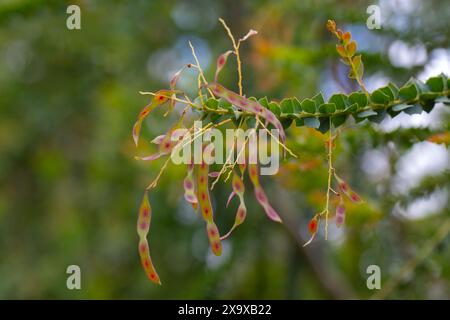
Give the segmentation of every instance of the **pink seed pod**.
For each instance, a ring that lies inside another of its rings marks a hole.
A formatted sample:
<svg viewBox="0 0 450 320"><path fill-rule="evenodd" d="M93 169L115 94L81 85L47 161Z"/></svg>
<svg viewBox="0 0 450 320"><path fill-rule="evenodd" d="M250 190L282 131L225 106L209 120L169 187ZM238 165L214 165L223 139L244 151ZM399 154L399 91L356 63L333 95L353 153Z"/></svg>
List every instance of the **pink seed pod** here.
<svg viewBox="0 0 450 320"><path fill-rule="evenodd" d="M208 222L206 226L208 238L209 240L212 252L217 256L220 256L222 252L222 248L220 236L218 229L215 223L213 222Z"/></svg>
<svg viewBox="0 0 450 320"><path fill-rule="evenodd" d="M181 76L182 72L187 68L191 68L191 64L188 64L184 66L173 75L170 81L170 88L172 92L175 92L170 96L173 98L175 97L175 93L176 85ZM175 99L170 99L168 113L170 113L173 109L175 105Z"/></svg>
<svg viewBox="0 0 450 320"><path fill-rule="evenodd" d="M147 192L146 192L141 202L137 223L137 232L140 239L138 249L141 260L142 265L149 279L154 283L161 284L160 279L153 265L150 255L148 243L146 238L149 231L152 210L149 202Z"/></svg>
<svg viewBox="0 0 450 320"><path fill-rule="evenodd" d="M340 198L339 204L337 205L335 215L336 223L337 227L341 227L344 224L345 220L346 210L342 195Z"/></svg>
<svg viewBox="0 0 450 320"><path fill-rule="evenodd" d="M141 237L146 237L147 234L149 230L151 219L152 210L148 199L147 192L146 192L141 202L138 218L137 225L137 232L140 238Z"/></svg>
<svg viewBox="0 0 450 320"><path fill-rule="evenodd" d="M286 139L285 133L280 121L276 117L270 110L264 107L259 103L245 98L234 92L229 90L217 83L211 83L206 85L214 94L226 100L240 109L247 112L257 115L266 120L266 122L271 123L275 128L279 130L280 139L284 144Z"/></svg>
<svg viewBox="0 0 450 320"><path fill-rule="evenodd" d="M203 218L206 222L213 222L213 212L212 207L210 201L208 185L208 168L210 167L203 162L198 165L197 172L197 177L198 193L197 197L199 202L201 211Z"/></svg>
<svg viewBox="0 0 450 320"><path fill-rule="evenodd" d="M218 75L225 65L229 55L234 52L230 50L222 54L218 57L216 67L216 71L214 81L217 82Z"/></svg>
<svg viewBox="0 0 450 320"><path fill-rule="evenodd" d="M341 191L353 202L358 204L363 202L361 198L356 192L351 189L347 182L346 182L342 179L335 173L334 175L338 183L338 185Z"/></svg>
<svg viewBox="0 0 450 320"><path fill-rule="evenodd" d="M207 232L211 247L212 250L215 255L220 255L222 251L219 232L214 222L214 215L209 196L208 179L209 166L203 162L197 165L197 189L198 187L197 196L198 202L200 206L200 210L204 221L206 222Z"/></svg>
<svg viewBox="0 0 450 320"><path fill-rule="evenodd" d="M156 92L154 98L153 96L152 102L143 108L139 114L137 120L134 125L132 131L133 139L136 145L138 145L138 143L141 127L143 121L153 109L162 104L166 102L172 94L176 93L175 92L171 90L161 90L157 92Z"/></svg>
<svg viewBox="0 0 450 320"><path fill-rule="evenodd" d="M142 237L139 243L139 253L142 265L146 274L149 279L150 280L155 283L161 285L161 282L159 277L154 267L151 259L150 254L148 243L146 239Z"/></svg>
<svg viewBox="0 0 450 320"><path fill-rule="evenodd" d="M184 185L184 192L185 190L184 196L185 200L193 205L197 205L198 201L195 191L193 174L194 166L193 164L189 164L188 166L187 164L187 175L184 180L183 187Z"/></svg>
<svg viewBox="0 0 450 320"><path fill-rule="evenodd" d="M159 145L160 144L161 144L165 137L165 135L160 135L156 137L151 141L151 143Z"/></svg>
<svg viewBox="0 0 450 320"><path fill-rule="evenodd" d="M236 213L235 220L234 224L230 230L227 234L221 237L221 241L229 237L235 228L237 227L245 221L246 215L247 210L246 209L244 197L245 187L241 177L235 172L233 172L233 177L232 184L233 190L232 195L237 194L240 200L240 204ZM227 207L230 200L231 200L231 196L228 202L227 203Z"/></svg>
<svg viewBox="0 0 450 320"><path fill-rule="evenodd" d="M264 209L267 216L272 220L276 222L283 222L278 214L273 208L268 201L267 197L259 181L258 168L257 164L248 164L250 179L254 187L254 192L257 200Z"/></svg>
<svg viewBox="0 0 450 320"><path fill-rule="evenodd" d="M229 204L236 194L233 190L230 194L226 204L226 206L227 208Z"/></svg>
<svg viewBox="0 0 450 320"><path fill-rule="evenodd" d="M214 172L209 172L208 176L212 178L217 178L219 176L219 172L217 171L212 171Z"/></svg>

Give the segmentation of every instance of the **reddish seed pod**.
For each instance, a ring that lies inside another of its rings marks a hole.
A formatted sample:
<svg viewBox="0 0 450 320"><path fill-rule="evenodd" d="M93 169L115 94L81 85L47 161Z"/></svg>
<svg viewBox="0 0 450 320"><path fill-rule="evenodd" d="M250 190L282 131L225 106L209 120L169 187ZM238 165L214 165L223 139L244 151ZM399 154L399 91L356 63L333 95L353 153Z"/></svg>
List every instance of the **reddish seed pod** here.
<svg viewBox="0 0 450 320"><path fill-rule="evenodd" d="M309 232L313 235L317 232L318 226L318 222L317 218L314 218L309 221L308 228Z"/></svg>
<svg viewBox="0 0 450 320"><path fill-rule="evenodd" d="M339 227L343 225L345 221L345 217L346 213L345 205L343 199L343 197L339 195L340 201L339 199L339 204L337 205L335 215L336 223L337 227Z"/></svg>

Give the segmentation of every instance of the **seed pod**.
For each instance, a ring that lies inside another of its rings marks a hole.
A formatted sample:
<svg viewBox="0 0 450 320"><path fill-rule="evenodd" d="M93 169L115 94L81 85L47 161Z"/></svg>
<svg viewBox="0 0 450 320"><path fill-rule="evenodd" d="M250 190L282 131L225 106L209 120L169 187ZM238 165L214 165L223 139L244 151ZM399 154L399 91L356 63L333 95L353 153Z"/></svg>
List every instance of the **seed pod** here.
<svg viewBox="0 0 450 320"><path fill-rule="evenodd" d="M210 244L212 250L215 255L221 255L222 248L220 240L220 235L216 225L213 219L213 211L210 200L208 186L208 176L209 166L202 161L202 163L198 165L197 171L198 201L200 205L200 209L203 219L206 223L207 227L207 233Z"/></svg>
<svg viewBox="0 0 450 320"><path fill-rule="evenodd" d="M170 81L170 88L172 92L175 92L176 85L182 73L186 68L190 68L190 66L192 65L188 64L184 66L173 75ZM169 106L169 108L166 114L166 115L172 111L175 105L175 99L170 99ZM176 94L172 94L171 97L174 98Z"/></svg>
<svg viewBox="0 0 450 320"><path fill-rule="evenodd" d="M230 236L234 229L244 222L246 215L247 210L246 209L244 197L245 187L243 182L240 176L235 172L233 172L233 178L232 182L233 192L232 194L237 194L240 200L240 204L236 213L235 220L234 224L230 230L227 234L221 237L221 240L225 239Z"/></svg>
<svg viewBox="0 0 450 320"><path fill-rule="evenodd" d="M316 215L309 221L308 225L308 229L311 235L310 239L302 246L304 247L310 244L314 239L317 233L318 229L320 216Z"/></svg>
<svg viewBox="0 0 450 320"><path fill-rule="evenodd" d="M183 131L177 131L182 124L182 116L179 121L173 125L171 129L164 135L158 136L150 142L158 145L158 152L145 157L140 157L136 156L135 158L136 160L151 161L155 160L159 158L172 152L173 149L183 141L182 136Z"/></svg>
<svg viewBox="0 0 450 320"><path fill-rule="evenodd" d="M278 214L273 208L268 201L267 197L259 181L258 168L257 164L248 164L250 179L254 187L254 192L257 200L264 209L267 216L272 220L276 222L283 222Z"/></svg>
<svg viewBox="0 0 450 320"><path fill-rule="evenodd" d="M351 189L347 183L336 174L334 174L335 177L338 183L338 185L341 191L353 202L358 204L363 202L359 195Z"/></svg>
<svg viewBox="0 0 450 320"><path fill-rule="evenodd" d="M172 94L176 93L175 92L171 90L161 90L157 92L156 91L155 95L152 100L151 103L144 107L139 114L137 120L134 125L132 131L133 135L133 139L136 145L138 145L138 143L141 127L143 121L153 109L162 104L166 102Z"/></svg>
<svg viewBox="0 0 450 320"><path fill-rule="evenodd" d="M139 245L138 249L141 260L142 265L149 279L154 283L161 284L160 279L153 265L150 255L149 246L146 238L149 230L151 219L151 207L148 198L147 193L145 193L142 201L140 206L137 224L137 232L140 238Z"/></svg>
<svg viewBox="0 0 450 320"><path fill-rule="evenodd" d="M211 83L206 85L214 94L226 100L240 109L247 112L252 113L266 120L266 122L271 123L279 132L280 136L280 140L285 143L286 138L284 130L281 123L271 111L260 104L258 102L247 99L234 92L229 90L217 83Z"/></svg>
<svg viewBox="0 0 450 320"><path fill-rule="evenodd" d="M308 229L311 234L311 235L315 235L318 229L318 219L315 217L311 219L308 224Z"/></svg>
<svg viewBox="0 0 450 320"><path fill-rule="evenodd" d="M185 191L184 196L185 200L195 207L193 208L195 209L198 202L197 197L195 192L194 183L193 173L194 169L194 164L188 164L187 167L187 175L184 180L183 186Z"/></svg>
<svg viewBox="0 0 450 320"><path fill-rule="evenodd" d="M216 256L220 256L222 252L222 248L220 235L217 227L215 223L213 222L207 222L206 226L207 232L208 237L212 251Z"/></svg>
<svg viewBox="0 0 450 320"><path fill-rule="evenodd" d="M342 195L338 197L340 198L339 203L336 208L336 214L335 212L336 219L336 223L337 227L339 227L343 225L345 221L346 210Z"/></svg>
<svg viewBox="0 0 450 320"><path fill-rule="evenodd" d="M214 81L217 82L217 79L220 72L223 68L227 61L228 57L234 51L229 50L218 57L216 67L216 71Z"/></svg>

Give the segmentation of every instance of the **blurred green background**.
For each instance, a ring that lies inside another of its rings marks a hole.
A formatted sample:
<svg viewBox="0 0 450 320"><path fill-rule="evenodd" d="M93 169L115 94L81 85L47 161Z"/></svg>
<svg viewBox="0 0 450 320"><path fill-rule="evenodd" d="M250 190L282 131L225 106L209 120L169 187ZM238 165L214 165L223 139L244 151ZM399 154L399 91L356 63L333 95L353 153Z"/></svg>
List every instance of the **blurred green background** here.
<svg viewBox="0 0 450 320"><path fill-rule="evenodd" d="M289 146L300 155L300 161L285 161L278 176L262 178L271 200L286 222L282 225L269 222L249 191L247 195L248 218L225 245L223 257L211 256L202 221L183 200L182 179L186 169L171 165L150 197L154 213L149 239L153 260L164 286L150 284L140 266L135 228L138 207L145 186L156 176L163 159L151 164L135 161L134 156L151 150L149 139L166 131L173 118L162 118L163 110L157 111L146 120L142 131L146 141L136 150L130 133L137 114L149 100L137 92L167 88L170 76L183 65L193 61L187 41L193 42L209 80L213 77L216 56L230 48L229 40L217 19L223 17L238 38L252 28L260 32L242 46L245 93L280 100L285 96L310 97L320 90L326 95L357 90L334 52L334 41L325 28L326 19L333 18L357 40L366 66L366 81L370 90L392 81L400 85L413 75L422 79L444 72L450 74L450 5L446 0L346 1L255 1L162 0L154 1L70 1L0 0L0 298L115 299L323 299L371 298L375 292L366 288L367 265L379 265L382 273L382 299L450 299L450 238L444 234L425 255L423 249L449 219L449 152L446 144L427 141L435 133L448 132L449 113L441 104L431 114L399 117L376 125L350 123L337 143L335 167L367 201L361 207L350 206L345 229L331 228L329 241L324 241L322 235L306 249L301 246L308 237L306 223L323 206L326 183L324 136L298 127L289 129ZM232 225L237 204L224 208L231 187L221 184L212 194L219 227L224 231ZM81 266L82 290L66 289L66 267L73 264ZM66 7L72 3L81 6L81 30L66 29ZM371 4L380 5L382 22L381 30L366 29L367 7ZM235 63L231 61L221 76L225 85L236 89ZM188 72L180 81L179 87L195 95L196 75ZM412 269L401 269L412 261Z"/></svg>

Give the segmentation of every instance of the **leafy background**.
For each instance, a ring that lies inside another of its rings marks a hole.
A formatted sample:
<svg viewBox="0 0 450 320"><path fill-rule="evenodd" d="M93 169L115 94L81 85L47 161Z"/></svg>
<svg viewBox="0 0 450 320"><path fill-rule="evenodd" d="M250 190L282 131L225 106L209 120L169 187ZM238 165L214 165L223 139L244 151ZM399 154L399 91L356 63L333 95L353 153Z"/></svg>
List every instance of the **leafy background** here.
<svg viewBox="0 0 450 320"><path fill-rule="evenodd" d="M306 222L323 206L326 178L323 135L308 128L291 128L289 144L300 156L300 162L285 161L278 176L262 180L272 201L286 222L283 226L269 222L248 191L248 219L225 244L222 258L210 255L202 221L182 199L182 180L184 168L171 166L150 198L155 213L149 239L153 259L164 284L159 288L146 279L137 254L136 215L143 190L162 164L137 163L133 157L150 149L148 142L136 150L131 138L131 127L139 110L148 102L137 91L167 88L170 75L186 63L193 62L187 42L191 39L210 80L213 76L215 57L230 48L229 40L216 19L223 16L237 36L253 28L260 33L242 46L245 93L281 100L284 96L310 97L320 90L328 98L332 93L355 91L354 83L346 80L347 72L334 53L334 41L325 29L326 20L332 18L354 35L365 60L367 85L370 91L391 81L401 85L412 75L422 79L450 70L449 19L450 7L445 0L347 1L230 1L161 1L60 1L2 0L0 10L0 298L93 298L98 299L235 298L309 299L370 298L375 293L366 288L366 266L377 263L382 269L382 285L395 284L380 294L382 298L450 299L450 241L448 236L423 258L421 253L427 242L449 218L449 147L429 137L437 132L448 132L449 112L441 105L425 115L402 115L377 125L349 123L338 141L335 167L366 200L364 206L350 207L345 229L331 229L329 242L321 238L305 249L300 246L307 238ZM220 185L213 194L219 227L227 228L232 224L235 207L223 208L231 187ZM142 132L148 138L165 132L171 120L162 118L162 109L147 119ZM79 4L82 11L82 31L70 31L65 27L68 4ZM66 288L66 268L73 263L82 269L82 291L71 291ZM368 4L380 4L383 29L370 31L365 26ZM236 76L232 62L221 75L225 86L235 88ZM179 82L187 92L196 86L193 72ZM418 264L406 272L401 270L410 260Z"/></svg>

